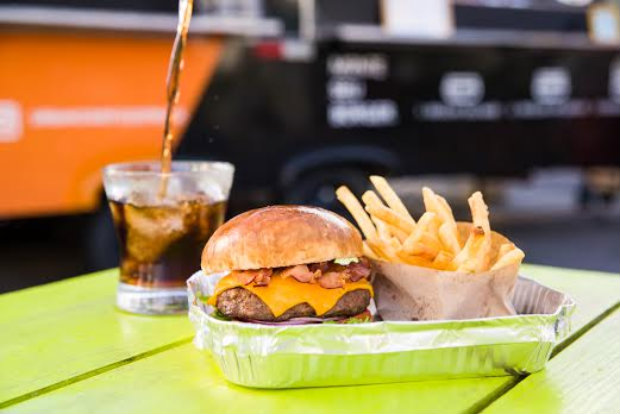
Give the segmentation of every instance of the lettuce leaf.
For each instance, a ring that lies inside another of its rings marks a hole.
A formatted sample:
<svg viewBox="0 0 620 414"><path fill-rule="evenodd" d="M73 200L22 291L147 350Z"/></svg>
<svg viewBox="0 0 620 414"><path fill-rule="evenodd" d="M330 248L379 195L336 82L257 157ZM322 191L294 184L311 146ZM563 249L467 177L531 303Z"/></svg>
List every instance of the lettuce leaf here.
<svg viewBox="0 0 620 414"><path fill-rule="evenodd" d="M339 265L346 266L352 263L358 263L359 261L360 260L356 257L352 257L348 258L339 258L334 260L334 264L335 263Z"/></svg>

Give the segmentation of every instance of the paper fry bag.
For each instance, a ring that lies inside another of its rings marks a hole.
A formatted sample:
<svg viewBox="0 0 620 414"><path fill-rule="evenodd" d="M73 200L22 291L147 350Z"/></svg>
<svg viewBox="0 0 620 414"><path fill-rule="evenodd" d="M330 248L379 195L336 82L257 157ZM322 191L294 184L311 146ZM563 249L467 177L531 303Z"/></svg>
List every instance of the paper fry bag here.
<svg viewBox="0 0 620 414"><path fill-rule="evenodd" d="M445 271L399 263L392 263L376 260L373 263L377 272L373 283L378 314L385 320L422 320L467 319L513 315L516 313L511 302L520 264L514 264L496 270L473 274L453 271ZM492 232L492 254L496 256L500 245L509 242L503 235ZM461 241L463 245L471 227L471 223L458 223ZM493 263L496 257L491 257Z"/></svg>

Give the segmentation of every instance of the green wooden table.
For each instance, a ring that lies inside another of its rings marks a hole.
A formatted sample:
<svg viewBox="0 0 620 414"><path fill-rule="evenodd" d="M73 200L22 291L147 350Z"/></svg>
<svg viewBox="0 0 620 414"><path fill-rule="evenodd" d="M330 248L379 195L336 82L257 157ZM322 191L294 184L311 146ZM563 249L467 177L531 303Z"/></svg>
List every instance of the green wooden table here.
<svg viewBox="0 0 620 414"><path fill-rule="evenodd" d="M577 302L572 334L556 348L546 370L523 378L501 377L291 390L254 390L228 384L222 377L210 356L195 349L191 342L193 330L186 316L162 317L137 316L120 312L114 306L117 270L96 273L0 296L0 412L21 413L236 413L353 413L357 414L370 413L614 413L620 411L620 275L523 265L523 273L547 285L570 294Z"/></svg>

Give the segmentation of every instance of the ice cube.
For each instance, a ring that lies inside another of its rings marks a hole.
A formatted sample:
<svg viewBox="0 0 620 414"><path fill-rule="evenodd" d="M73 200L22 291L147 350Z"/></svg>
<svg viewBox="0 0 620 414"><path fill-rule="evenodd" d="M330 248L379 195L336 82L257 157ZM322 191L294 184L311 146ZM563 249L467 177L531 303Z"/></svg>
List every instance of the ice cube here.
<svg viewBox="0 0 620 414"><path fill-rule="evenodd" d="M187 220L185 219L186 211L182 206L163 206L141 207L125 204L125 218L127 225L127 238L126 242L129 255L140 262L156 262L169 246L178 240L190 230L186 227Z"/></svg>

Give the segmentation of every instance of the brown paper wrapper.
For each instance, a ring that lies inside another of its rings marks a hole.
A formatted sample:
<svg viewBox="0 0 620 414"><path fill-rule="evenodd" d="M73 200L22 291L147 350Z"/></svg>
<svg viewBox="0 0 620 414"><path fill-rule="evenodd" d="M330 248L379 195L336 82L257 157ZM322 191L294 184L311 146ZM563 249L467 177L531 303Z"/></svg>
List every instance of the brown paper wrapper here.
<svg viewBox="0 0 620 414"><path fill-rule="evenodd" d="M373 283L378 314L385 320L425 320L468 319L514 315L516 313L511 301L518 274L520 263L495 270L474 274L439 270L405 264L376 261L373 262L377 271ZM499 233L492 232L493 255L497 255L500 245L510 241ZM471 227L472 223L457 223L462 244L464 243ZM493 263L496 257L491 257Z"/></svg>

